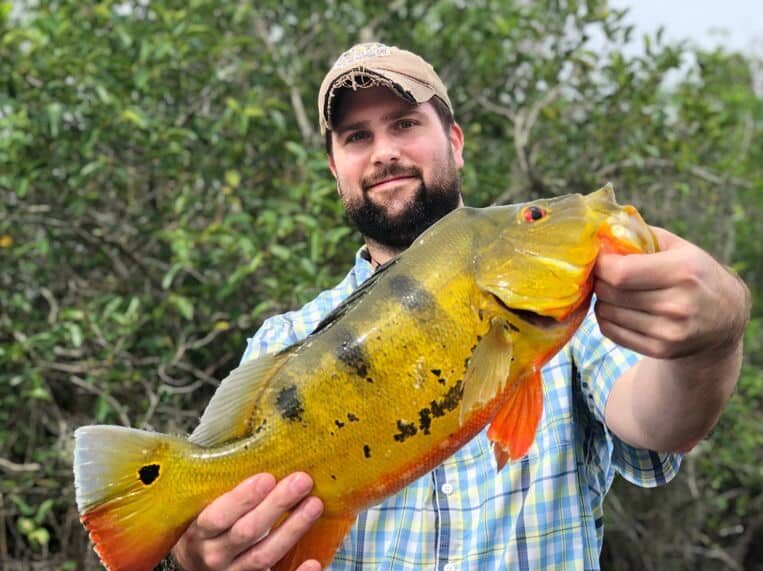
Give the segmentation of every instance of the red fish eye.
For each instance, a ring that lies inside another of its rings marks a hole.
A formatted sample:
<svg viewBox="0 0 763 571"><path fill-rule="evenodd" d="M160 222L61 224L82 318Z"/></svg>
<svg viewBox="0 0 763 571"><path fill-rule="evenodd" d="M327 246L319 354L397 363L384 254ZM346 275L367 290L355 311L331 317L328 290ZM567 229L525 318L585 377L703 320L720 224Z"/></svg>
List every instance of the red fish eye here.
<svg viewBox="0 0 763 571"><path fill-rule="evenodd" d="M542 218L546 215L546 210L541 207L537 206L530 206L525 209L523 213L523 217L526 222L533 222L538 220Z"/></svg>

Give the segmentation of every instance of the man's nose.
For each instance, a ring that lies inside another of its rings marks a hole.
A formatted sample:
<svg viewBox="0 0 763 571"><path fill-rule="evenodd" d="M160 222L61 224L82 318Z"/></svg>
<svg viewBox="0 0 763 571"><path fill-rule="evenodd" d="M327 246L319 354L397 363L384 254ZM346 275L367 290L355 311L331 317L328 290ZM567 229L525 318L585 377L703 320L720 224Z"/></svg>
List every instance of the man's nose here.
<svg viewBox="0 0 763 571"><path fill-rule="evenodd" d="M375 164L384 164L398 161L400 158L400 147L398 141L393 137L383 134L379 135L377 134L374 138L372 153L372 162Z"/></svg>

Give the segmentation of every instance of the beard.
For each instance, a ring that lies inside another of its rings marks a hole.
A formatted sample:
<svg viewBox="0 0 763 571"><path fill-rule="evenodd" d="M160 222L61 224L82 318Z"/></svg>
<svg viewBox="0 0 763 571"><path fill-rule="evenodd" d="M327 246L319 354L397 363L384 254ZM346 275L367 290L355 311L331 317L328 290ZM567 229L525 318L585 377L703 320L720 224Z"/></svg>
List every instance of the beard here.
<svg viewBox="0 0 763 571"><path fill-rule="evenodd" d="M420 169L416 167L404 167L394 163L379 170L371 177L361 180L362 194L358 199L348 199L340 186L339 188L347 215L350 221L364 237L369 238L382 245L395 249L404 249L411 245L418 236L441 218L458 207L461 194L461 181L452 155L449 151L447 163L430 183L426 184ZM394 214L389 213L384 205L372 201L368 195L368 189L376 183L389 178L398 176L417 177L420 183L413 196L401 212Z"/></svg>

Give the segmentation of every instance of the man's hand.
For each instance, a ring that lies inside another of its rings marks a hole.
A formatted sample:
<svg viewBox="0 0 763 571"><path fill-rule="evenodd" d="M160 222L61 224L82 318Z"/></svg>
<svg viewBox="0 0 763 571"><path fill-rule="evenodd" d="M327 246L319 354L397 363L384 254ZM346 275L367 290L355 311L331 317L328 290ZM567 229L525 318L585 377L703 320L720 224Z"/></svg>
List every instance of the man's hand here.
<svg viewBox="0 0 763 571"><path fill-rule="evenodd" d="M733 351L740 339L749 315L749 294L743 283L703 250L665 230L652 227L662 250L656 254L623 256L610 254L600 256L595 269L597 303L596 312L601 332L617 343L645 355L660 359L672 359Z"/></svg>
<svg viewBox="0 0 763 571"><path fill-rule="evenodd" d="M602 333L617 343L647 356L628 370L615 382L606 405L605 420L608 427L624 441L641 448L663 451L688 451L712 429L737 382L742 361L741 339L750 313L750 295L744 283L703 250L665 230L653 227L662 251L653 254L624 256L601 255L595 269L596 314Z"/></svg>
<svg viewBox="0 0 763 571"><path fill-rule="evenodd" d="M189 527L173 549L173 554L179 565L187 571L259 571L268 569L281 560L320 516L323 509L323 503L316 497L307 497L314 484L307 474L298 472L286 477L279 482L270 474L258 474L244 481L231 491L221 496L206 507ZM303 563L296 571L318 571L322 568L316 560L310 560ZM271 534L271 528L290 510L294 511Z"/></svg>

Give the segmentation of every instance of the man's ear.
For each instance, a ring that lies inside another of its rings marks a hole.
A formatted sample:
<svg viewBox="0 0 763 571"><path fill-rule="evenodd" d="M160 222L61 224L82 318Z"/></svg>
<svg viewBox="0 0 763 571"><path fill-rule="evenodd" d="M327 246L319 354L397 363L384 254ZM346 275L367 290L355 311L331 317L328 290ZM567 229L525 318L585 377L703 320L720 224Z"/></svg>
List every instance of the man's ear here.
<svg viewBox="0 0 763 571"><path fill-rule="evenodd" d="M451 126L449 132L449 138L453 152L454 160L457 168L460 169L464 166L463 153L464 137L462 129L458 123L454 122Z"/></svg>
<svg viewBox="0 0 763 571"><path fill-rule="evenodd" d="M335 179L337 176L336 165L333 156L333 154L329 154L327 155L329 168L331 172Z"/></svg>

